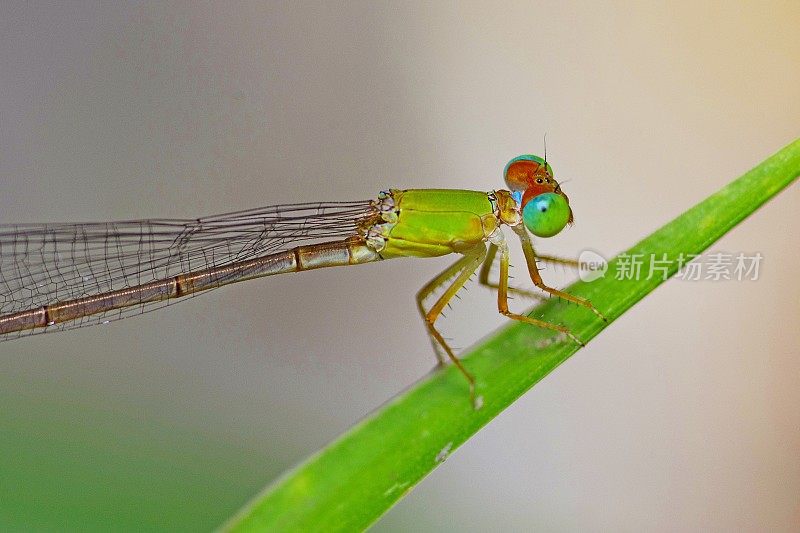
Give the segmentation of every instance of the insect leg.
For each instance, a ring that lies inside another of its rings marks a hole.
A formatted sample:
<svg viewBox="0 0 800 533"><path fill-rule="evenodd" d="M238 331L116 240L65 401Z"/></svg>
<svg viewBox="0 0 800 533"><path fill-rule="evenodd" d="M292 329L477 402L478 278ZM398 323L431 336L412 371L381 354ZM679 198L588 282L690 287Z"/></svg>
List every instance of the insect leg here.
<svg viewBox="0 0 800 533"><path fill-rule="evenodd" d="M479 274L479 283L491 289L498 290L500 285L496 282L488 280L494 262L496 258L496 254L498 249L497 244L489 243L488 253L484 261ZM509 286L508 289L508 293L517 294L530 298L541 300L545 298L541 294L525 289Z"/></svg>
<svg viewBox="0 0 800 533"><path fill-rule="evenodd" d="M512 228L521 241L523 250L530 275L533 282L536 286L554 296L556 296L580 305L590 310L606 322L608 320L587 299L547 286L543 281L539 272L537 264L537 257L533 247L529 236L524 228L521 226L513 226ZM502 266L502 257L501 259L501 268Z"/></svg>
<svg viewBox="0 0 800 533"><path fill-rule="evenodd" d="M475 379L466 369L439 332L435 327L435 322L441 313L443 309L452 298L464 285L486 256L486 245L481 242L468 252L457 262L424 287L418 296L418 302L421 302L420 294L423 298L436 287L444 284L445 280L457 272L459 272L454 280L424 316L426 326L431 337L445 352L452 362L466 378L470 387L470 398L473 404L478 408L475 395Z"/></svg>
<svg viewBox="0 0 800 533"><path fill-rule="evenodd" d="M417 307L424 322L428 313L425 309L424 304L424 300L440 287L448 283L450 279L454 277L468 266L473 260L472 256L466 255L455 262L423 286L418 292L416 296ZM446 362L442 353L439 342L429 333L429 335L439 366L444 366Z"/></svg>
<svg viewBox="0 0 800 533"><path fill-rule="evenodd" d="M502 242L498 246L500 253L500 272L498 294L498 309L500 313L509 318L540 327L562 333L570 337L574 341L582 346L584 345L580 340L571 333L567 327L548 322L531 317L510 312L508 305L508 279L509 257L508 247L506 243Z"/></svg>

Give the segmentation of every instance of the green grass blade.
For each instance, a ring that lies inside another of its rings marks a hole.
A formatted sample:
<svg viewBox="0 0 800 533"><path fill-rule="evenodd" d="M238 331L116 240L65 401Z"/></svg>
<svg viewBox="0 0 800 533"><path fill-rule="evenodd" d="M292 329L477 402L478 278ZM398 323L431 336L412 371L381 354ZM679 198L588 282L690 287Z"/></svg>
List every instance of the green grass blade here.
<svg viewBox="0 0 800 533"><path fill-rule="evenodd" d="M477 378L477 393L484 398L483 408L476 411L470 406L465 380L453 367L430 376L395 398L260 493L223 527L232 531L273 530L290 531L363 529L374 522L447 456L578 349L571 341L546 345L553 336L547 331L513 322L466 352L464 362ZM670 261L669 276L676 272L679 255L699 254L800 175L800 140L796 141L626 251L629 256L640 254ZM663 282L661 275L629 280L615 280L616 264L624 254L611 261L607 276L589 283L577 282L568 291L588 298L612 321ZM533 310L533 315L550 322L568 324L573 332L586 342L608 325L583 308L551 300Z"/></svg>

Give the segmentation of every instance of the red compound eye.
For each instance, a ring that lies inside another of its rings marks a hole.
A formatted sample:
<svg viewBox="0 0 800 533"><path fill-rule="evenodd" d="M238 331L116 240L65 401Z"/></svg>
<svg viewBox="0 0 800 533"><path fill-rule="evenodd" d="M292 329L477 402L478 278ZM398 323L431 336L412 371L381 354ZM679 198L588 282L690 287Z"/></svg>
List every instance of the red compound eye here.
<svg viewBox="0 0 800 533"><path fill-rule="evenodd" d="M552 168L541 158L534 155L522 155L511 160L506 166L504 172L504 180L511 191L523 191L532 186L540 185L546 185L546 179L552 178ZM541 180L541 184L537 182Z"/></svg>

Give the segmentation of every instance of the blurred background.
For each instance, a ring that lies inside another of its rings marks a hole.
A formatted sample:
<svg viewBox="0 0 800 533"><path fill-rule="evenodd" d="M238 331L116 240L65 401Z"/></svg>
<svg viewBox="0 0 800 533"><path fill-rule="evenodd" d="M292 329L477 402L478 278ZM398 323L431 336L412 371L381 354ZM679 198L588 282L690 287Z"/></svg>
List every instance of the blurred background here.
<svg viewBox="0 0 800 533"><path fill-rule="evenodd" d="M168 3L2 2L0 12L0 223L198 216L284 202L365 199L388 187L499 188L506 160L522 153L541 153L546 132L548 155L576 213L576 226L539 248L570 257L589 247L610 256L626 248L797 137L800 132L800 3L700 2L674 4L527 2ZM257 280L220 290L158 312L103 326L0 344L0 528L4 530L209 530L219 525L263 486L428 372L435 361L414 304L415 290L452 260L404 260ZM800 190L795 184L712 247L712 251L764 255L758 281L670 281L640 303L451 456L375 526L375 531L586 530L797 530L800 525L800 279L797 272ZM443 332L463 348L502 324L490 291L474 287L442 323Z"/></svg>

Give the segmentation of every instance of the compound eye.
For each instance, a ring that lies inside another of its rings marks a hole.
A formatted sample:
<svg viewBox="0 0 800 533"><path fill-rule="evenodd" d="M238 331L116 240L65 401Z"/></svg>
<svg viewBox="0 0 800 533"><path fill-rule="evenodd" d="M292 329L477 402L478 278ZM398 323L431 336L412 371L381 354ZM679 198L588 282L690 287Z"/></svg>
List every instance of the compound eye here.
<svg viewBox="0 0 800 533"><path fill-rule="evenodd" d="M550 192L538 195L531 199L524 205L522 214L525 227L536 236L545 238L555 236L568 224L571 214L571 210L565 198L559 194Z"/></svg>
<svg viewBox="0 0 800 533"><path fill-rule="evenodd" d="M506 166L503 173L506 184L511 191L524 190L528 189L535 181L534 177L541 177L543 171L552 177L552 168L541 157L530 154L526 154L513 158ZM537 183L542 183L542 180Z"/></svg>

